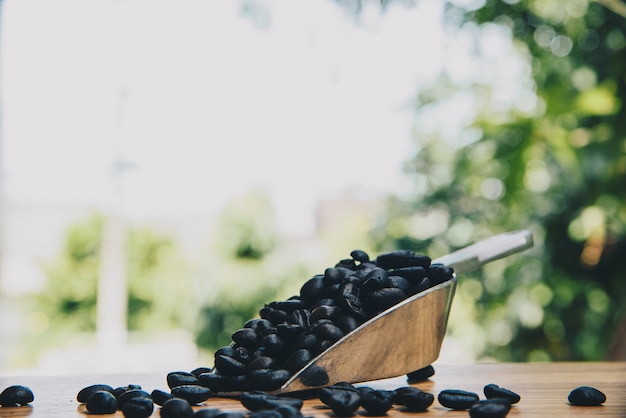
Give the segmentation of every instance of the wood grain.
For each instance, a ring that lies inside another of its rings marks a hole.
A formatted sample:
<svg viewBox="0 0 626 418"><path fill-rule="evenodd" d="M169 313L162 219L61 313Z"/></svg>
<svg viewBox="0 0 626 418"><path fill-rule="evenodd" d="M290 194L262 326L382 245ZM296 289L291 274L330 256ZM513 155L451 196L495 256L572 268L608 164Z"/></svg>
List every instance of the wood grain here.
<svg viewBox="0 0 626 418"><path fill-rule="evenodd" d="M581 363L498 363L467 365L456 365L434 364L436 374L428 380L414 385L435 395L443 389L460 389L474 391L484 398L482 389L486 384L494 383L514 391L521 395L522 401L513 407L508 417L607 417L626 418L626 362ZM26 385L34 391L35 399L31 405L19 407L0 407L0 417L93 417L76 400L76 395L83 387L96 383L105 383L115 387L132 383L139 384L149 392L154 389L168 390L165 380L167 371L142 374L87 375L62 377L54 376L0 376L0 389L15 384ZM607 400L604 405L597 407L578 407L568 404L567 397L572 389L583 385L594 386L607 394ZM406 418L417 416L421 418L434 417L469 417L468 411L451 411L442 407L436 400L426 413L407 413L396 407L388 412L390 417ZM238 400L233 399L211 398L203 405L195 408L207 407L230 411L246 412ZM316 399L305 400L303 411L304 416L329 418L334 415ZM368 385L380 389L392 389L407 385L405 376L368 383ZM153 416L158 417L160 412L156 407ZM119 413L107 417L122 417L123 413Z"/></svg>

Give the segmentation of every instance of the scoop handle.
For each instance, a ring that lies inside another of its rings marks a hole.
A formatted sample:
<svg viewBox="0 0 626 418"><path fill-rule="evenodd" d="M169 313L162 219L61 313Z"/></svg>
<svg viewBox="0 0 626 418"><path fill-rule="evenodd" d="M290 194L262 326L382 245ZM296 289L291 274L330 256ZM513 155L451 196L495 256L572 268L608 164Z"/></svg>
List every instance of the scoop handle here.
<svg viewBox="0 0 626 418"><path fill-rule="evenodd" d="M456 274L473 270L478 268L491 261L496 260L529 248L533 246L533 238L531 232L527 230L520 230L499 234L494 236L480 241L464 248L441 257L433 261L433 263L439 263L453 268Z"/></svg>

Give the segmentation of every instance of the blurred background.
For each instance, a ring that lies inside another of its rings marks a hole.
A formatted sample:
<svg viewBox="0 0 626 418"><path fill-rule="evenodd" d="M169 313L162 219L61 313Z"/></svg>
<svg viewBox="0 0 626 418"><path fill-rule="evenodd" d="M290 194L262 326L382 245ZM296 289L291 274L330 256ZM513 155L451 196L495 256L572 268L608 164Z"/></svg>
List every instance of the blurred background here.
<svg viewBox="0 0 626 418"><path fill-rule="evenodd" d="M6 373L77 373L86 371L130 371L188 369L211 364L213 350L230 342L230 335L266 303L296 294L304 281L360 248L374 255L394 249L411 249L435 258L500 232L529 228L534 234L534 248L460 277L440 362L597 360L626 359L626 217L626 4L618 0L463 0L313 1L243 0L228 2L149 0L1 0L0 5L0 371Z"/></svg>

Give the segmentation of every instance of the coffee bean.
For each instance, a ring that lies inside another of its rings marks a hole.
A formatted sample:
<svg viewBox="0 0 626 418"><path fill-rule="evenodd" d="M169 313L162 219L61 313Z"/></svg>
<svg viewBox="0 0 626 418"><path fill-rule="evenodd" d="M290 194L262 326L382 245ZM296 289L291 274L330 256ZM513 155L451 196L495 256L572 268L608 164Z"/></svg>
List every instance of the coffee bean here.
<svg viewBox="0 0 626 418"><path fill-rule="evenodd" d="M389 275L383 282L383 286L386 287L396 288L400 289L406 293L404 294L408 294L413 284L407 279L403 277L395 275Z"/></svg>
<svg viewBox="0 0 626 418"><path fill-rule="evenodd" d="M147 418L152 415L154 408L154 404L150 398L142 397L137 397L127 401L121 408L123 413L124 417L129 418Z"/></svg>
<svg viewBox="0 0 626 418"><path fill-rule="evenodd" d="M267 356L260 356L253 360L246 366L249 371L253 370L264 369L272 369L276 366L277 362L274 358Z"/></svg>
<svg viewBox="0 0 626 418"><path fill-rule="evenodd" d="M249 387L265 391L271 391L279 389L292 375L289 371L282 369L273 370L271 369L258 369L250 372L245 376Z"/></svg>
<svg viewBox="0 0 626 418"><path fill-rule="evenodd" d="M276 407L274 410L280 414L282 418L303 418L300 408L297 408L291 405L283 405Z"/></svg>
<svg viewBox="0 0 626 418"><path fill-rule="evenodd" d="M323 293L325 288L324 279L324 275L316 275L303 284L300 290L300 296L302 300L306 302L311 303L319 299Z"/></svg>
<svg viewBox="0 0 626 418"><path fill-rule="evenodd" d="M198 376L199 383L203 386L207 387L213 392L227 391L234 390L235 386L231 383L231 379L225 376L219 374L213 373L205 373Z"/></svg>
<svg viewBox="0 0 626 418"><path fill-rule="evenodd" d="M335 324L344 334L348 334L357 328L361 325L361 321L359 321L356 317L352 315L343 314L338 316L335 320Z"/></svg>
<svg viewBox="0 0 626 418"><path fill-rule="evenodd" d="M320 399L325 405L329 406L335 415L342 417L349 417L354 416L360 405L361 399L361 395L357 389L334 385L320 389Z"/></svg>
<svg viewBox="0 0 626 418"><path fill-rule="evenodd" d="M421 266L416 266L414 267L405 267L397 269L391 270L393 271L389 272L395 276L399 276L407 279L413 283L418 283L422 281L426 276L427 272L425 268Z"/></svg>
<svg viewBox="0 0 626 418"><path fill-rule="evenodd" d="M438 284L448 280L453 276L453 269L442 264L431 264L427 269L427 275L431 280L433 284Z"/></svg>
<svg viewBox="0 0 626 418"><path fill-rule="evenodd" d="M222 374L229 376L236 376L245 374L247 370L244 364L234 359L234 358L223 355L215 357L215 366L218 371Z"/></svg>
<svg viewBox="0 0 626 418"><path fill-rule="evenodd" d="M325 385L329 383L329 377L325 369L319 366L315 365L310 365L300 376L300 380L303 385L310 387L314 387L321 386Z"/></svg>
<svg viewBox="0 0 626 418"><path fill-rule="evenodd" d="M243 346L252 346L252 347L256 344L257 340L257 333L254 329L250 328L243 328L234 332L231 337L234 342Z"/></svg>
<svg viewBox="0 0 626 418"><path fill-rule="evenodd" d="M127 391L132 390L140 390L142 389L141 385L134 384L130 384L126 386L120 386L113 389L113 394L118 400L119 402L119 397L124 393Z"/></svg>
<svg viewBox="0 0 626 418"><path fill-rule="evenodd" d="M428 267L432 261L429 257L422 255L418 255L409 250L400 250L379 255L376 259L376 264L380 267L387 269L395 269L407 267L413 267L415 266Z"/></svg>
<svg viewBox="0 0 626 418"><path fill-rule="evenodd" d="M154 403L160 406L161 406L168 400L173 398L175 396L170 393L158 389L154 389L150 394L150 396Z"/></svg>
<svg viewBox="0 0 626 418"><path fill-rule="evenodd" d="M369 415L378 416L386 415L387 411L393 406L395 398L395 392L384 390L366 390L364 391L360 390L361 398L361 406L367 411Z"/></svg>
<svg viewBox="0 0 626 418"><path fill-rule="evenodd" d="M80 403L85 403L90 396L94 393L98 391L104 391L108 392L113 393L114 389L110 385L104 384L93 384L82 389L77 393L76 400Z"/></svg>
<svg viewBox="0 0 626 418"><path fill-rule="evenodd" d="M371 292L365 296L364 303L365 309L371 314L375 314L385 310L396 304L406 298L405 292L397 288L382 288Z"/></svg>
<svg viewBox="0 0 626 418"><path fill-rule="evenodd" d="M261 391L253 391L251 392L244 392L241 396L240 400L243 406L250 411L255 411L267 409L274 409L283 406L290 406L299 410L303 407L303 400L298 398L270 395Z"/></svg>
<svg viewBox="0 0 626 418"><path fill-rule="evenodd" d="M211 390L205 386L197 385L182 385L173 388L171 392L174 397L181 398L187 400L189 404L194 405L203 402L209 398L211 394Z"/></svg>
<svg viewBox="0 0 626 418"><path fill-rule="evenodd" d="M511 404L507 401L499 398L497 399L492 399L482 400L475 403L471 406L469 410L469 414L471 418L503 418L507 415L511 408Z"/></svg>
<svg viewBox="0 0 626 418"><path fill-rule="evenodd" d="M451 389L447 390L444 390L440 392L437 399L442 406L455 410L467 410L475 403L479 400L479 396L475 393L462 390Z"/></svg>
<svg viewBox="0 0 626 418"><path fill-rule="evenodd" d="M160 414L161 418L189 418L193 416L194 412L190 405L186 400L179 398L172 398L163 404L160 410Z"/></svg>
<svg viewBox="0 0 626 418"><path fill-rule="evenodd" d="M370 261L369 255L364 251L360 250L356 249L358 250L353 250L350 254L350 255L354 260L359 262L362 263L366 263Z"/></svg>
<svg viewBox="0 0 626 418"><path fill-rule="evenodd" d="M325 270L323 277L323 285L328 286L333 284L337 284L341 282L344 276L343 270L334 267L330 267Z"/></svg>
<svg viewBox="0 0 626 418"><path fill-rule="evenodd" d="M431 406L434 401L434 395L430 393L422 391L421 389L411 386L396 388L395 391L396 395L395 400L395 404L404 406L408 411L415 412L421 412L426 410Z"/></svg>
<svg viewBox="0 0 626 418"><path fill-rule="evenodd" d="M583 406L598 406L606 401L606 395L602 392L594 387L586 386L581 386L574 389L570 392L568 396L568 400L572 405Z"/></svg>
<svg viewBox="0 0 626 418"><path fill-rule="evenodd" d="M115 397L110 391L102 390L90 393L89 397L85 401L85 406L88 411L93 414L113 414L117 411L118 405L117 399Z"/></svg>
<svg viewBox="0 0 626 418"><path fill-rule="evenodd" d="M518 394L508 389L502 388L497 385L493 384L489 384L484 387L484 393L487 399L500 398L506 399L512 404L518 403L521 398Z"/></svg>
<svg viewBox="0 0 626 418"><path fill-rule="evenodd" d="M284 367L291 372L294 373L302 368L313 358L312 354L309 350L305 349L298 349L293 352L285 362Z"/></svg>
<svg viewBox="0 0 626 418"><path fill-rule="evenodd" d="M193 384L197 384L198 380L196 376L191 373L182 371L174 371L176 372L171 372L167 374L166 379L167 384L170 389L180 385Z"/></svg>
<svg viewBox="0 0 626 418"><path fill-rule="evenodd" d="M434 375L435 371L432 365L430 365L423 368L414 371L407 374L407 379L411 382L415 382L422 381L426 380Z"/></svg>
<svg viewBox="0 0 626 418"><path fill-rule="evenodd" d="M118 402L118 409L122 409L124 404L130 400L136 398L150 398L150 394L142 389L131 389L124 392L117 398Z"/></svg>
<svg viewBox="0 0 626 418"><path fill-rule="evenodd" d="M191 371L191 375L192 373L197 378L200 374L207 373L211 372L211 369L212 368L200 366L202 367L198 367Z"/></svg>

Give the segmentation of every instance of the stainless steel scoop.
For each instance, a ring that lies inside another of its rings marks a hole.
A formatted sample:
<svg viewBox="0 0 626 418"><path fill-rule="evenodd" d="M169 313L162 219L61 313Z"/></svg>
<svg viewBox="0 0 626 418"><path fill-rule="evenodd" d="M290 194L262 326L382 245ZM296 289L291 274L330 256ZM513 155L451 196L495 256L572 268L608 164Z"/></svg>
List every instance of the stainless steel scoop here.
<svg viewBox="0 0 626 418"><path fill-rule="evenodd" d="M451 267L456 271L453 279L435 286L402 301L372 318L342 338L296 373L279 389L270 393L277 394L308 390L340 382L358 383L399 376L432 364L438 358L446 330L448 317L457 282L457 274L473 270L489 262L532 247L533 243L530 231L523 230L494 236L437 259L432 263L440 263ZM223 393L225 397L236 393Z"/></svg>

